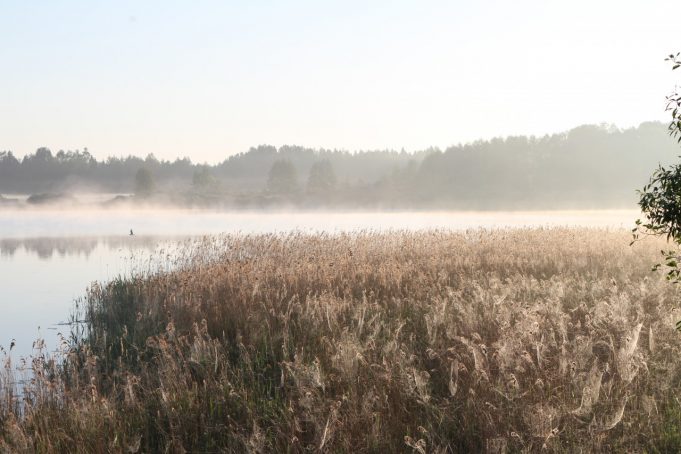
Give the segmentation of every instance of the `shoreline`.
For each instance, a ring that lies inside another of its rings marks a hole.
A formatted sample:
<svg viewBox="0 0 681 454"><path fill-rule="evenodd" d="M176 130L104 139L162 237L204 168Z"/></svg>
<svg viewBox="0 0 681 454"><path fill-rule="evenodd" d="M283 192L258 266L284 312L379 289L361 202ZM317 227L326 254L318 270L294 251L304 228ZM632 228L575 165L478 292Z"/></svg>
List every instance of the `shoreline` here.
<svg viewBox="0 0 681 454"><path fill-rule="evenodd" d="M448 446L476 453L493 443L520 450L544 443L551 449L616 451L625 446L638 451L662 446L670 440L664 424L674 424L680 407L670 396L681 389L665 372L678 355L678 335L668 315L675 309L680 291L649 267L658 257L660 239L628 248L628 232L536 229L474 232L360 232L342 235L261 234L214 237L179 255L172 271L120 278L91 287L80 309L86 329L71 337L69 354L63 364L44 358L32 363L43 372L23 388L28 398L21 414L14 414L6 393L0 393L0 410L5 409L5 442L47 443L55 449L75 443L93 452L117 442L124 446L137 443L146 453L180 446L191 451L248 449L255 442L264 452L323 445L338 452L366 442L377 450L396 452L422 438L429 448ZM651 398L659 413L643 412ZM610 391L590 395L593 384ZM601 437L588 436L595 429Z"/></svg>

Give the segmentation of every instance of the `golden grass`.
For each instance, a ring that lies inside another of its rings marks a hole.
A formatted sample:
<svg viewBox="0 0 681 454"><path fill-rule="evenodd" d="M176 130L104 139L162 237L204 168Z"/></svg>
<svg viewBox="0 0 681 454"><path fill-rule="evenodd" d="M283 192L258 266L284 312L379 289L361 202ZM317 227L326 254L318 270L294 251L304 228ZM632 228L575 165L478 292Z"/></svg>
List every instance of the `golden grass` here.
<svg viewBox="0 0 681 454"><path fill-rule="evenodd" d="M35 452L480 452L673 451L681 448L681 392L680 339L675 329L678 289L650 270L663 243L650 239L630 247L628 233L598 230L530 229L503 231L325 234L239 235L207 238L175 255L172 272L156 272L91 288L82 310L86 325L73 333L64 359L35 355L32 374L21 395L12 387L10 367L0 382L0 450Z"/></svg>

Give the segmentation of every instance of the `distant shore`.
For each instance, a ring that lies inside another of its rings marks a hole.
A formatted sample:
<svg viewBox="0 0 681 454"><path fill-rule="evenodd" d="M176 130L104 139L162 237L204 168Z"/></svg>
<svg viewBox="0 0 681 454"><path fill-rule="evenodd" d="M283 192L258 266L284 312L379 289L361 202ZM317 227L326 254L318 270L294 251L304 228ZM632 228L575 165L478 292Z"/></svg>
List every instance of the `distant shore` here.
<svg viewBox="0 0 681 454"><path fill-rule="evenodd" d="M0 210L7 208L22 209L50 208L91 209L186 209L199 208L241 211L327 211L390 212L415 211L509 212L559 211L610 210L636 210L636 204L621 204L605 205L578 199L571 203L524 203L520 201L513 204L503 203L484 203L478 204L447 202L411 203L383 203L376 201L355 202L335 200L331 198L323 200L303 194L281 195L264 193L240 194L168 193L157 193L145 195L106 193L45 192L30 194L0 194Z"/></svg>

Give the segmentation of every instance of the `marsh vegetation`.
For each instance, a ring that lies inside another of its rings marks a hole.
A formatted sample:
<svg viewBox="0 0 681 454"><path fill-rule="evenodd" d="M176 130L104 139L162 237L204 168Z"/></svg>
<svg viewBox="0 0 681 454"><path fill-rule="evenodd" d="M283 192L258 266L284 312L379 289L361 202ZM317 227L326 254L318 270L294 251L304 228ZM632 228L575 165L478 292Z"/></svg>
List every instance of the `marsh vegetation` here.
<svg viewBox="0 0 681 454"><path fill-rule="evenodd" d="M20 392L16 389L17 372L10 352L5 351L5 372L0 383L0 451L164 452L304 452L391 452L636 451L676 451L681 445L681 432L678 428L681 348L674 324L677 320L678 290L649 269L663 243L654 238L629 247L629 234L618 230L542 229L346 233L234 235L206 238L175 255L173 266L91 287L75 318L83 321L64 342L62 355L52 356L37 350L28 368L33 371Z"/></svg>

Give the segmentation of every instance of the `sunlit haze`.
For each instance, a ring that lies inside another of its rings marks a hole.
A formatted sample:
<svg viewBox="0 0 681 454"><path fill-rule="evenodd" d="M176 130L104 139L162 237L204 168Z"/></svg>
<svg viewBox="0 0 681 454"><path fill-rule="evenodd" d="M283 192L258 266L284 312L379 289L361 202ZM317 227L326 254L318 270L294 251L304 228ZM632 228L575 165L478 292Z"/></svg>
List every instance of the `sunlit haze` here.
<svg viewBox="0 0 681 454"><path fill-rule="evenodd" d="M435 452L681 452L681 368L681 201L681 53L679 0L355 1L0 0L0 452Z"/></svg>
<svg viewBox="0 0 681 454"><path fill-rule="evenodd" d="M400 2L388 1L220 2L119 1L115 2L0 2L0 25L4 35L0 47L0 150L11 150L20 157L44 145L54 150L88 148L95 157L154 154L165 159L187 156L194 161L215 162L259 144L294 144L317 148L416 150L499 136L558 132L586 123L613 123L624 128L649 120L666 120L664 98L675 82L664 57L678 48L678 28L669 14L678 11L678 1L503 1Z"/></svg>

